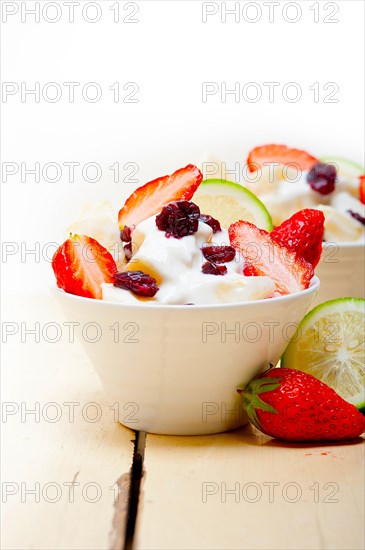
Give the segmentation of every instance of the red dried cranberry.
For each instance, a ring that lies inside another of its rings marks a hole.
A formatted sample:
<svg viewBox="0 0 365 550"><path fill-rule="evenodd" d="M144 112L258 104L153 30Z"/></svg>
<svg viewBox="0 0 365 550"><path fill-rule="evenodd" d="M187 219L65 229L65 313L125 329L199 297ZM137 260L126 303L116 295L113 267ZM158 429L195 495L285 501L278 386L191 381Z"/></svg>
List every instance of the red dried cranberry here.
<svg viewBox="0 0 365 550"><path fill-rule="evenodd" d="M204 274L221 275L225 275L227 272L227 267L222 265L217 265L213 263L208 261L202 265L202 271Z"/></svg>
<svg viewBox="0 0 365 550"><path fill-rule="evenodd" d="M160 214L156 216L156 224L159 229L166 232L166 236L168 237L172 236L176 238L181 238L195 233L198 229L200 210L197 205L189 201L175 201L177 202L172 202L163 208Z"/></svg>
<svg viewBox="0 0 365 550"><path fill-rule="evenodd" d="M203 257L211 262L220 264L232 261L235 257L236 252L234 248L230 246L206 246L202 248Z"/></svg>
<svg viewBox="0 0 365 550"><path fill-rule="evenodd" d="M132 242L127 242L123 247L125 255L126 260L129 261L131 260L133 254L132 247Z"/></svg>
<svg viewBox="0 0 365 550"><path fill-rule="evenodd" d="M216 219L209 215L203 214L201 214L199 220L204 223L205 223L211 227L214 233L221 231L221 227L220 222Z"/></svg>
<svg viewBox="0 0 365 550"><path fill-rule="evenodd" d="M323 195L331 194L334 191L337 174L336 169L334 165L319 162L314 164L310 171L308 172L307 177L307 181L313 190Z"/></svg>
<svg viewBox="0 0 365 550"><path fill-rule="evenodd" d="M131 241L131 238L132 228L128 227L129 226L124 226L123 230L121 230L120 235L120 237L123 242L127 242L127 243Z"/></svg>
<svg viewBox="0 0 365 550"><path fill-rule="evenodd" d="M352 211L353 210L348 210L348 213L355 219L364 225L365 225L365 217L362 216L356 212Z"/></svg>
<svg viewBox="0 0 365 550"><path fill-rule="evenodd" d="M141 271L126 271L124 272L120 272L114 275L114 286L125 290L129 290L133 293L139 296L148 297L152 297L156 294L159 289L154 278L147 274Z"/></svg>

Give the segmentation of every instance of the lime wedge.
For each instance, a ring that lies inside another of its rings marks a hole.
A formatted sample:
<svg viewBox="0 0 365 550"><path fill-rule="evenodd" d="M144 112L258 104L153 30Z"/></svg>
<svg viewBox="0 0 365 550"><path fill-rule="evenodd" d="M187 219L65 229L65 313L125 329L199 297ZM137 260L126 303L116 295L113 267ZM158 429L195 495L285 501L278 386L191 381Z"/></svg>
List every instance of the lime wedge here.
<svg viewBox="0 0 365 550"><path fill-rule="evenodd" d="M346 178L347 177L356 178L365 173L365 168L359 164L351 160L346 159L341 157L336 157L326 156L319 159L321 162L328 163L335 165L338 171L339 176Z"/></svg>
<svg viewBox="0 0 365 550"><path fill-rule="evenodd" d="M203 181L197 190L192 200L200 207L202 213L210 215L219 220L222 226L227 229L231 224L239 220L243 220L251 222L260 228L269 231L273 229L271 217L263 203L250 191L246 188L238 184L222 179L208 179Z"/></svg>
<svg viewBox="0 0 365 550"><path fill-rule="evenodd" d="M365 414L365 300L360 298L342 298L322 303L309 312L304 318L290 342L282 358L281 366L301 370L314 376L331 387L343 398L354 405Z"/></svg>

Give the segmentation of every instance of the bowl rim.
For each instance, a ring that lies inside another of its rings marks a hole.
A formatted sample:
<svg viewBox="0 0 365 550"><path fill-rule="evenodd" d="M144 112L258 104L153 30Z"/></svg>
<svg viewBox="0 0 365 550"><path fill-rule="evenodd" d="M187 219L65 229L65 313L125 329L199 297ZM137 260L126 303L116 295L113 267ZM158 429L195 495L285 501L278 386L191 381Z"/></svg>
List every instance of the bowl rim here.
<svg viewBox="0 0 365 550"><path fill-rule="evenodd" d="M186 304L172 304L148 303L129 304L115 301L105 300L98 300L67 293L64 290L52 285L50 290L54 295L67 300L82 304L92 304L99 308L108 307L128 309L132 311L150 310L167 311L199 311L229 309L239 309L244 306L259 307L265 304L279 304L296 300L301 297L309 295L318 291L320 287L320 281L318 277L314 275L308 288L294 293L281 296L250 301L246 301L230 303L216 304L200 304L189 306Z"/></svg>

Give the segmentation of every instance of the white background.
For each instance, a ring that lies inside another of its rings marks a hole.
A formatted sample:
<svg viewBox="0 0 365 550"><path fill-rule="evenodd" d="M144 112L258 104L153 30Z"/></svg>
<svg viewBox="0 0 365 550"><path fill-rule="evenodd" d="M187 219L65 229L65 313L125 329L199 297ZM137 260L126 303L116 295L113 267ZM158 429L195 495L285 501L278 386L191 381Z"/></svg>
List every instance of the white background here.
<svg viewBox="0 0 365 550"><path fill-rule="evenodd" d="M117 210L133 188L190 162L199 163L209 155L230 162L244 162L250 147L275 141L304 149L315 155L341 155L363 163L364 139L364 27L364 2L358 1L316 2L312 1L280 2L270 23L268 2L211 2L209 8L218 10L203 23L204 3L199 1L153 1L119 2L119 22L114 21L117 2L99 1L82 13L86 1L75 2L74 23L69 22L70 10L64 2L40 2L40 21L25 10L35 9L36 2L2 2L2 83L14 83L20 90L13 95L2 95L2 164L14 162L20 170L2 183L2 238L5 243L16 243L20 251L3 259L3 291L16 293L42 291L51 272L50 264L40 256L24 255L25 247L42 249L50 241L62 242L67 236L64 229L78 214L81 204L101 198L110 199ZM228 89L254 82L261 88L262 98L254 104L241 94L237 101L229 94L223 103L220 92L202 100L202 82L215 82L221 92L223 82ZM21 162L31 169L37 161L41 167L52 161L63 167L61 180L53 183L43 179L37 183L30 173L21 182ZM122 167L129 162L138 164L137 183L122 181L128 173L122 171L120 181L115 183L109 167L118 161ZM82 177L81 168L87 162L97 163L102 169L101 181L89 183ZM81 90L88 82L97 82L103 93L99 101L92 104L82 97ZM62 98L53 103L43 98L42 89L52 81L62 88ZM293 81L302 92L301 100L292 102L283 99L283 87ZM136 82L139 90L135 97L139 103L126 103L122 101L131 88L123 91L123 84ZM34 95L21 96L21 90L34 88L37 81L41 89L40 101L36 103ZM75 169L75 181L71 183L65 162L78 162L82 166ZM74 103L70 102L65 82L77 82ZM113 91L108 88L120 82L122 100L115 104ZM338 89L331 103L324 101L333 88L323 89L329 83L334 83ZM274 99L271 103L266 82L277 82ZM228 15L223 23L224 3L229 10L238 5L238 15ZM312 84L319 82L320 95L316 103ZM129 14L135 23L127 22Z"/></svg>

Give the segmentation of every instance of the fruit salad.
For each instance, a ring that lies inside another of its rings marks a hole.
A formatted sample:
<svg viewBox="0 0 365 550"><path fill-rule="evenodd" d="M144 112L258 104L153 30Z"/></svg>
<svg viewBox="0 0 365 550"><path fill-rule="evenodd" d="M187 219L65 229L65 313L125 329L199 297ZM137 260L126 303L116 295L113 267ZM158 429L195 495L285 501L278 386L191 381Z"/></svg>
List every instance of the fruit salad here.
<svg viewBox="0 0 365 550"><path fill-rule="evenodd" d="M95 223L86 216L83 223L90 231L90 235L76 233L75 229L55 253L52 263L58 287L69 293L85 297L129 304L144 304L149 303L186 305L235 303L276 297L304 290L309 286L321 255L324 224L324 216L319 210L305 209L296 213L273 230L267 211L262 203L250 193L244 193L247 217L222 226L219 219L201 210L194 198L202 181L202 174L196 166L189 165L171 174L147 183L132 193L120 210L114 226L109 213L97 214ZM116 227L119 231L117 253L114 246Z"/></svg>
<svg viewBox="0 0 365 550"><path fill-rule="evenodd" d="M305 151L288 147L284 145L270 145L258 146L250 152L247 159L247 167L253 179L244 184L258 196L270 212L274 225L279 225L286 219L296 212L304 208L314 208L322 211L325 217L325 225L324 240L330 242L365 242L365 178L362 167L344 159L338 158L330 158L318 159Z"/></svg>

